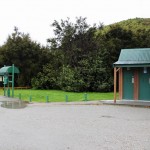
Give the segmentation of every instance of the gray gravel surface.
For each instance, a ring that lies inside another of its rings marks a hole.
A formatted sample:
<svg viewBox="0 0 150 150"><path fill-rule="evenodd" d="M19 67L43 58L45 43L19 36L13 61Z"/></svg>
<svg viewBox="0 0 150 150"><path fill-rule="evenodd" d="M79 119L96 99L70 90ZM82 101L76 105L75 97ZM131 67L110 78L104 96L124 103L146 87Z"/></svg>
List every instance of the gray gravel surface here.
<svg viewBox="0 0 150 150"><path fill-rule="evenodd" d="M49 104L45 105L35 104L29 104L29 106L23 109L8 109L0 107L0 150L150 150L150 109L146 108L128 107L121 106L97 105L55 105Z"/></svg>

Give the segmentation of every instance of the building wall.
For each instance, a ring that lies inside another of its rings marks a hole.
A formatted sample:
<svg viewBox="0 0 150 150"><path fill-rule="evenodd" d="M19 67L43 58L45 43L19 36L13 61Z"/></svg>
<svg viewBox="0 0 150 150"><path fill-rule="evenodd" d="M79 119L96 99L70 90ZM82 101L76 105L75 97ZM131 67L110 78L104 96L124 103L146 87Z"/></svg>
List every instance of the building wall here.
<svg viewBox="0 0 150 150"><path fill-rule="evenodd" d="M122 99L141 100L150 100L150 68L147 68L147 73L144 73L143 70L144 68L142 67L140 68L121 68L119 71L119 98Z"/></svg>
<svg viewBox="0 0 150 150"><path fill-rule="evenodd" d="M147 68L147 73L143 73L143 69L141 69L143 68L139 69L139 99L142 100L150 100L150 68Z"/></svg>

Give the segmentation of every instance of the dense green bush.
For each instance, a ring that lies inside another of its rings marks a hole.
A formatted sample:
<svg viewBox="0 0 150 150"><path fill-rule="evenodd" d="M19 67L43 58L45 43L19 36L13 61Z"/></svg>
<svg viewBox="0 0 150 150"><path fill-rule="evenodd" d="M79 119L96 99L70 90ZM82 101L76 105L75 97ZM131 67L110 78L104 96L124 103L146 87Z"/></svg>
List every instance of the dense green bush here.
<svg viewBox="0 0 150 150"><path fill-rule="evenodd" d="M98 26L95 25L91 26L86 22L86 18L78 17L75 23L70 22L70 19L62 20L59 22L55 20L52 25L54 32L55 36L47 40L49 46L44 47L36 42L32 41L28 34L20 33L16 27L13 34L8 37L6 42L0 47L0 66L6 65L10 65L14 64L20 69L20 73L18 78L16 78L18 86L31 86L38 89L61 89L67 91L74 91L78 92L83 91L103 91L105 92L113 90L113 63L118 59L121 49L126 48L145 48L150 47L150 19L142 19L138 18L120 22L109 26L104 26L102 23Z"/></svg>

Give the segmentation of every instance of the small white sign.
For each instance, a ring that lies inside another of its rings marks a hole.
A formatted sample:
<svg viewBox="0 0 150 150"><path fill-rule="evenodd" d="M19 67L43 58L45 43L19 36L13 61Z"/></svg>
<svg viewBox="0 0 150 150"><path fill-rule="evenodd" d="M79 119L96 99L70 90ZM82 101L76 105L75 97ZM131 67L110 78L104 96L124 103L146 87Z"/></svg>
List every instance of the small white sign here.
<svg viewBox="0 0 150 150"><path fill-rule="evenodd" d="M1 75L0 77L0 82L4 81L3 80L3 77Z"/></svg>
<svg viewBox="0 0 150 150"><path fill-rule="evenodd" d="M132 83L134 83L134 77L132 77Z"/></svg>

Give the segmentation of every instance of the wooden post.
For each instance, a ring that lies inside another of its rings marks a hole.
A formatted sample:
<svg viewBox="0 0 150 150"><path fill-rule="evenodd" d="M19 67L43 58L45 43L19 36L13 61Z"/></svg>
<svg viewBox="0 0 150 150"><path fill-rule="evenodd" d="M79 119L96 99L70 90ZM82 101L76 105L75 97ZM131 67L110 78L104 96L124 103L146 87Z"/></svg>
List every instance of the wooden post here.
<svg viewBox="0 0 150 150"><path fill-rule="evenodd" d="M123 75L122 68L120 68L119 73L119 99L122 100L123 94Z"/></svg>
<svg viewBox="0 0 150 150"><path fill-rule="evenodd" d="M116 77L117 79L116 74L116 67L114 67L114 103L116 103Z"/></svg>
<svg viewBox="0 0 150 150"><path fill-rule="evenodd" d="M14 63L12 66L12 97L14 97Z"/></svg>

